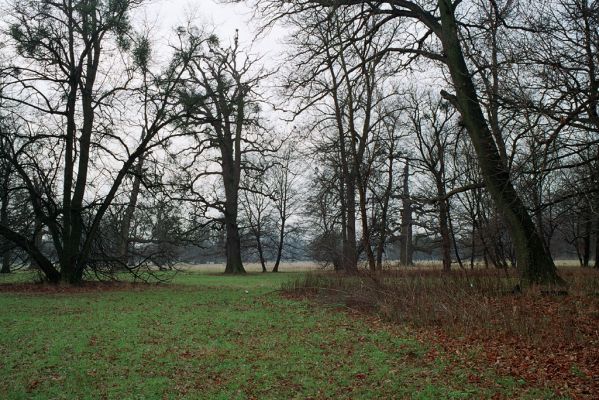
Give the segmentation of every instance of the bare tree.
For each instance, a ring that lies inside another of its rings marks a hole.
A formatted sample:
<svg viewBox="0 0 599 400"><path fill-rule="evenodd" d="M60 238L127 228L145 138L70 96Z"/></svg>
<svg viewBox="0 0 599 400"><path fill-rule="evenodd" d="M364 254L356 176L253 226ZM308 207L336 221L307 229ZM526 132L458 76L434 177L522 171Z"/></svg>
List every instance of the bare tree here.
<svg viewBox="0 0 599 400"><path fill-rule="evenodd" d="M274 206L278 215L277 224L278 235L276 247L275 263L271 272L278 272L283 254L284 247L286 239L293 230L290 227L290 218L297 213L300 205L297 189L298 179L299 174L294 167L296 154L294 152L295 142L288 142L283 150L279 160L273 167L273 184L275 201Z"/></svg>
<svg viewBox="0 0 599 400"><path fill-rule="evenodd" d="M296 114L309 115L313 121L314 141L323 143L318 145L319 151L329 151L329 157L334 158L340 174L339 187L343 245L343 269L350 273L356 270L360 253L364 253L370 270L377 269L377 251L382 255L382 247L376 243L377 237L385 239L373 218L377 204L377 196L382 195L380 205L387 210L383 213L386 221L388 208L385 204L385 191L374 193L374 180L379 179L375 167L388 157L382 149L386 146L379 137L389 131L384 122L394 110L391 106L390 77L395 70L380 53L388 46L393 33L392 28L375 31L376 20L365 24L355 23L353 10L346 10L322 19L321 13L308 11L300 18L292 19L297 32L293 41L294 50L289 62L292 66L285 83L286 94L296 106ZM361 38L354 41L348 41L353 37Z"/></svg>
<svg viewBox="0 0 599 400"><path fill-rule="evenodd" d="M225 273L236 274L245 272L241 255L241 241L238 220L241 190L251 188L242 188L242 175L247 172L260 172L264 169L259 165L252 163L253 155L264 155L276 149L276 143L267 143L259 121L260 103L259 82L270 74L256 66L256 60L240 49L237 35L231 47L221 47L218 39L211 35L202 48L197 48L191 56L185 91L181 93L180 102L190 115L183 127L188 135L193 136L195 141L190 150L182 151L191 158L181 166L187 177L185 190L192 200L203 204L206 209L217 210L222 216L221 221L226 233L226 262ZM215 176L220 178L224 195L224 199L215 192L209 197L197 187L206 183L206 179ZM183 33L189 42L198 40L193 28ZM193 168L198 160L203 161L198 170Z"/></svg>
<svg viewBox="0 0 599 400"><path fill-rule="evenodd" d="M326 18L337 13L345 13L347 9L356 10L355 19L368 26L367 20L380 21L372 25L372 30L376 30L387 24L402 20L412 27L405 36L398 34L396 46L390 46L382 52L398 54L398 63L407 58L412 61L417 57L425 57L438 63L446 69L451 79L453 95L444 89L441 93L458 111L472 142L486 187L508 225L517 254L517 261L523 283L564 283L557 273L552 257L545 246L525 205L515 188L510 175L509 167L502 158L483 108L464 50L463 37L460 33L464 27L461 22L468 13L462 0L411 1L306 0L290 3L279 0L257 0L255 5L265 14L278 19L320 9L326 9L320 22L326 23ZM344 42L347 47L356 37Z"/></svg>
<svg viewBox="0 0 599 400"><path fill-rule="evenodd" d="M412 97L412 109L410 119L417 139L416 144L418 155L418 166L424 170L432 179L435 190L434 195L430 196L438 212L438 231L441 237L441 241L443 269L448 272L451 268L452 257L451 253L452 245L449 209L449 200L447 186L451 181L448 169L449 163L447 159L450 144L458 141L452 133L455 133L455 128L452 124L455 111L442 99L434 99L430 93L419 98Z"/></svg>
<svg viewBox="0 0 599 400"><path fill-rule="evenodd" d="M20 106L18 117L26 128L22 135L9 135L4 138L10 147L3 155L12 165L30 194L31 204L37 218L48 230L57 259L57 265L39 248L35 241L4 225L0 225L0 234L27 252L50 281L80 282L89 263L91 253L96 244L103 218L117 194L122 182L140 157L152 148L160 145L168 139L166 128L182 116L178 112L168 112L189 58L179 51L167 69L153 77L150 98L148 128L142 140L126 141L126 116L120 107L139 100L135 95L137 72L126 51L132 45L129 14L141 1L97 2L79 0L62 3L46 2L17 2L11 7L9 47L16 53L13 62L1 71L3 78L2 101Z"/></svg>
<svg viewBox="0 0 599 400"><path fill-rule="evenodd" d="M272 200L274 188L269 187L271 171L251 177L246 175L242 186L248 190L241 190L241 197L240 201L243 214L242 216L255 242L259 260L262 268L262 272L267 272L267 244L269 237L274 234L276 229L274 225L274 207ZM268 170L265 166L264 170Z"/></svg>

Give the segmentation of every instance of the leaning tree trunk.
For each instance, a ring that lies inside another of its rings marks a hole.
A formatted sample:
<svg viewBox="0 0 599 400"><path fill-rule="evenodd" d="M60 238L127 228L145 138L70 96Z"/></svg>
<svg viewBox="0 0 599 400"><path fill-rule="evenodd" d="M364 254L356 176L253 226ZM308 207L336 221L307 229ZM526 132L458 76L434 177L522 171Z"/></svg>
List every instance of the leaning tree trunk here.
<svg viewBox="0 0 599 400"><path fill-rule="evenodd" d="M556 284L565 283L559 276L552 258L537 230L522 200L517 193L511 181L508 169L502 160L482 110L474 84L464 58L459 40L452 0L438 0L442 26L441 36L447 63L456 93L455 97L443 92L444 97L451 99L458 108L473 144L486 186L497 207L507 222L516 251L517 263L523 283Z"/></svg>
<svg viewBox="0 0 599 400"><path fill-rule="evenodd" d="M44 226L41 220L41 219L36 216L34 220L34 246L39 249L42 249L43 239L43 234L44 234L43 230ZM32 269L39 269L39 267L35 260L32 259L30 264Z"/></svg>

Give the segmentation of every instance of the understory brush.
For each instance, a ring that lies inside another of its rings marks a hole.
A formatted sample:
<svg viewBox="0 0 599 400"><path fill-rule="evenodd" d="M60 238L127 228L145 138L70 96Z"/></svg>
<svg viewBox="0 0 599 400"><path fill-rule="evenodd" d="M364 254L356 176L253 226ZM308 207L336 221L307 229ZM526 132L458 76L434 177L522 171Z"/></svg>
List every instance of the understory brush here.
<svg viewBox="0 0 599 400"><path fill-rule="evenodd" d="M325 303L375 315L384 320L406 325L418 331L427 340L433 340L450 353L461 354L469 349L480 353L481 358L511 375L548 386L575 397L592 397L599 393L599 280L599 271L579 268L562 268L559 273L568 283L567 290L539 287L531 287L521 291L515 272L502 270L458 270L447 273L437 270L405 270L376 273L362 272L356 275L312 273L286 284L284 290L288 295L309 297Z"/></svg>

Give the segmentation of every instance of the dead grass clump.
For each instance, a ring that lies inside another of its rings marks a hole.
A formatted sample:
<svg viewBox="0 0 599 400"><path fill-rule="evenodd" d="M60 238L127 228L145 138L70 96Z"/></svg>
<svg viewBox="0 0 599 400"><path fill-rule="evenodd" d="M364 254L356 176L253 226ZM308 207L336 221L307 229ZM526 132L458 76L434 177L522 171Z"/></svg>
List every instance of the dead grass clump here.
<svg viewBox="0 0 599 400"><path fill-rule="evenodd" d="M454 271L450 273L431 270L386 272L378 274L361 273L353 276L318 273L312 273L287 285L284 289L289 294L310 296L323 302L342 305L365 312L374 313L388 321L404 324L414 329L423 340L436 343L452 354L480 354L482 364L491 365L504 373L524 379L531 384L547 386L574 398L591 398L599 392L599 274L598 270L567 268L559 272L568 283L567 294L545 288L533 287L521 292L515 289L518 280L514 273L497 270Z"/></svg>
<svg viewBox="0 0 599 400"><path fill-rule="evenodd" d="M418 328L425 327L442 327L447 331L463 335L474 329L481 329L518 337L532 342L548 340L541 334L549 330L553 333L557 323L561 325L559 339L572 341L587 340L579 333L580 318L598 316L596 308L599 301L599 272L590 270L574 271L570 269L562 274L569 284L567 294L536 287L530 288L521 293L517 288L518 277L514 274L499 270L456 271L448 273L430 270L422 271L397 271L374 274L363 272L357 275L346 275L330 273L310 273L286 284L284 290L290 294L316 295L320 299L352 308L374 310L384 319L408 324Z"/></svg>

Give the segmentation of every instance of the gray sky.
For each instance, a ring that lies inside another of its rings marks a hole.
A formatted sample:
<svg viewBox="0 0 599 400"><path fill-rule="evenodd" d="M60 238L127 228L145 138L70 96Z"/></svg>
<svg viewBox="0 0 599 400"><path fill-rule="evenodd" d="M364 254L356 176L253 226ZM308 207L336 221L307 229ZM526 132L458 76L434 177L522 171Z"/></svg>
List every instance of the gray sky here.
<svg viewBox="0 0 599 400"><path fill-rule="evenodd" d="M230 4L224 4L214 0L153 0L145 9L145 13L138 13L139 17L146 20L158 34L161 39L166 41L171 33L172 28L186 23L187 19L192 15L199 26L204 24L214 27L216 32L225 44L232 40L236 29L239 29L240 40L242 44L249 45L255 36L259 22L253 18L252 10L242 3ZM261 38L252 46L253 52L264 56L268 59L277 59L281 49L281 43L285 31L279 28Z"/></svg>

